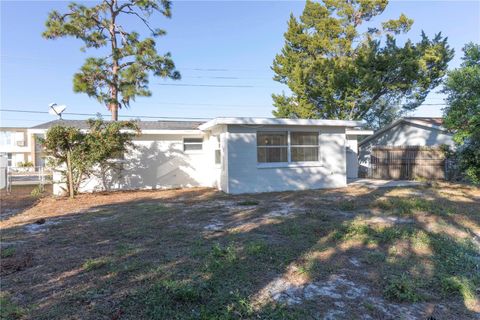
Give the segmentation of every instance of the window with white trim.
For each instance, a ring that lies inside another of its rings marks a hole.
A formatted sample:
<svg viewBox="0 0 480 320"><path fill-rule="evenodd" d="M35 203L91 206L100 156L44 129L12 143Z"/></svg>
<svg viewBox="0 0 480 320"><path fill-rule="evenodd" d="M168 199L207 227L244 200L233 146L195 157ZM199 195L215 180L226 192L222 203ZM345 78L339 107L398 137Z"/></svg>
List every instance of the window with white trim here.
<svg viewBox="0 0 480 320"><path fill-rule="evenodd" d="M257 132L257 161L260 163L283 162L288 162L288 131L283 131L281 132Z"/></svg>
<svg viewBox="0 0 480 320"><path fill-rule="evenodd" d="M183 141L183 150L186 151L201 151L203 148L203 138L184 138Z"/></svg>
<svg viewBox="0 0 480 320"><path fill-rule="evenodd" d="M318 132L290 132L291 152L291 162L297 162L318 161L319 157L319 151Z"/></svg>
<svg viewBox="0 0 480 320"><path fill-rule="evenodd" d="M298 162L319 162L319 132L295 131L259 131L257 134L257 163L270 163L283 162L287 163Z"/></svg>

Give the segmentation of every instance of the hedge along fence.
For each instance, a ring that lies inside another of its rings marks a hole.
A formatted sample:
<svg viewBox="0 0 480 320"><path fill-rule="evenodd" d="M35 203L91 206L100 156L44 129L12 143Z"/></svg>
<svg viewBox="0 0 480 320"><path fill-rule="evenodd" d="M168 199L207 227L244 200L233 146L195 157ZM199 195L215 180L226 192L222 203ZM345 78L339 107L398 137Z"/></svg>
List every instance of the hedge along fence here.
<svg viewBox="0 0 480 320"><path fill-rule="evenodd" d="M396 146L392 147L386 146L376 146L372 148L371 159L371 166L369 174L369 178L386 179L398 179L407 180L420 179L445 179L451 176L451 171L456 167L452 159L447 159L446 153L443 149L436 147L406 146Z"/></svg>

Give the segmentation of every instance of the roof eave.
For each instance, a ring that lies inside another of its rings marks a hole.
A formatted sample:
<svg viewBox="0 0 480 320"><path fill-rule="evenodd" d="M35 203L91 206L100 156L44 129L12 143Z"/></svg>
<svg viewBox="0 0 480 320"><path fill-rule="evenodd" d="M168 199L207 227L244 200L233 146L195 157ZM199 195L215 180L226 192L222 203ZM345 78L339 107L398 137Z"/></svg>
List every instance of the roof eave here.
<svg viewBox="0 0 480 320"><path fill-rule="evenodd" d="M209 130L214 127L218 125L282 125L295 126L293 125L302 126L325 126L348 127L360 127L364 125L363 121L342 120L335 120L301 119L270 118L215 118L199 126L198 128L203 131Z"/></svg>

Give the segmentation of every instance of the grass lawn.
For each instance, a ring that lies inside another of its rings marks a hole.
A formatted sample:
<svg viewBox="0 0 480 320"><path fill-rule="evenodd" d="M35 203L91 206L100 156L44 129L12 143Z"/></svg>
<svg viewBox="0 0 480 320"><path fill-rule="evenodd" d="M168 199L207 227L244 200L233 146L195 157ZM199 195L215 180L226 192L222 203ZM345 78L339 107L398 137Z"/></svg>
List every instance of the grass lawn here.
<svg viewBox="0 0 480 320"><path fill-rule="evenodd" d="M412 319L432 317L436 319L480 319L480 190L464 186L437 183L428 187L384 189L373 190L359 187L341 189L231 196L209 189L125 192L83 195L74 200L45 198L1 221L1 319L320 319Z"/></svg>

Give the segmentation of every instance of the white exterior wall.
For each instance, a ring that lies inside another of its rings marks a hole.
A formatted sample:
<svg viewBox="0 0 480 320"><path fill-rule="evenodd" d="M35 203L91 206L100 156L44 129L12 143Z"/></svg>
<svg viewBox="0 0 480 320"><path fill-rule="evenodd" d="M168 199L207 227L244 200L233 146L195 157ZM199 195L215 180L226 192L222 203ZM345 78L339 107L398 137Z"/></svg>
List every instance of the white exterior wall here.
<svg viewBox="0 0 480 320"><path fill-rule="evenodd" d="M344 187L346 183L346 163L345 146L346 142L345 127L319 127L297 126L270 126L261 128L257 126L228 125L228 149L228 188L227 192L232 194L278 191ZM257 154L256 131L285 130L320 131L319 142L320 153L319 162L312 162L307 165L279 164L275 167L269 167L257 163Z"/></svg>
<svg viewBox="0 0 480 320"><path fill-rule="evenodd" d="M144 134L134 139L136 149L130 152L123 163L123 170L118 174L103 177L99 174L88 179L81 187L80 192L89 192L106 190L159 189L181 187L192 187L197 186L216 187L220 178L219 171L215 168L214 161L213 140L210 135L199 134L196 135L162 134ZM203 137L203 151L183 151L183 138ZM53 193L58 195L64 193L65 184L55 183ZM59 181L59 176L55 175L54 180Z"/></svg>
<svg viewBox="0 0 480 320"><path fill-rule="evenodd" d="M349 179L353 179L358 178L358 145L357 136L355 135L347 135L346 161L347 165L347 178Z"/></svg>
<svg viewBox="0 0 480 320"><path fill-rule="evenodd" d="M359 164L364 169L370 167L370 156L373 146L426 146L430 147L444 145L455 147L452 135L436 128L427 127L415 124L402 122L369 141L359 146Z"/></svg>

